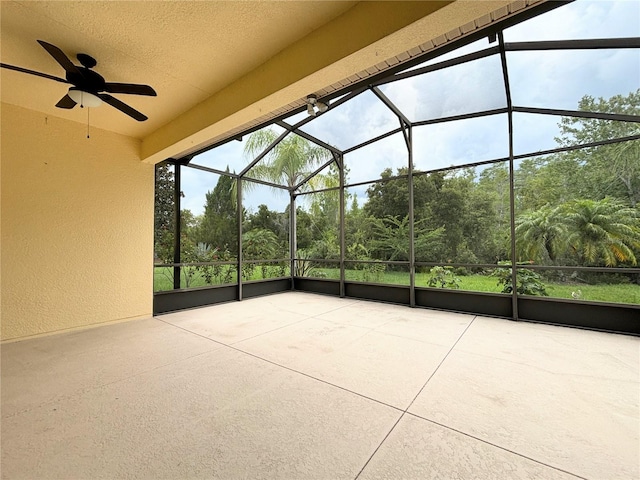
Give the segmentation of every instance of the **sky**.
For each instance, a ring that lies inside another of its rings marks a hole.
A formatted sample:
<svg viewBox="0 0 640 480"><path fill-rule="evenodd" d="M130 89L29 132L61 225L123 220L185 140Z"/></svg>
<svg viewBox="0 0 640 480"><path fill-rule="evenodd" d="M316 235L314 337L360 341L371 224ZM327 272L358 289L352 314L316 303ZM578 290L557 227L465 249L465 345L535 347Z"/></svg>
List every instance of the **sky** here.
<svg viewBox="0 0 640 480"><path fill-rule="evenodd" d="M617 94L625 95L640 88L640 51L636 49L618 50L547 51L541 52L507 52L507 64L514 106L576 109L582 95L608 98ZM507 106L499 56L494 56L385 85L381 89L411 121L423 120ZM578 0L505 30L505 42L627 37L640 37L640 0ZM421 171L508 156L507 116L504 114L413 128L415 169ZM350 101L317 117L303 127L305 131L342 150L399 127L398 119L372 92L366 91ZM395 169L407 165L407 148L401 135L397 134L346 155L345 162L349 170L349 181L353 183L376 179L386 167ZM514 113L514 149L516 154L554 148L560 117ZM215 188L219 176L189 168L182 168L183 207L198 215L203 212L206 192ZM243 154L244 142L233 141L194 158L191 162L218 169L240 172L250 160ZM262 202L272 210L282 211L288 203L288 194L262 186L256 186L245 194L245 208L254 212ZM486 38L426 63L431 64L491 46ZM366 186L352 188L348 192L357 194L361 206L366 200ZM289 120L292 124L306 117L304 112ZM280 133L283 129L272 127Z"/></svg>

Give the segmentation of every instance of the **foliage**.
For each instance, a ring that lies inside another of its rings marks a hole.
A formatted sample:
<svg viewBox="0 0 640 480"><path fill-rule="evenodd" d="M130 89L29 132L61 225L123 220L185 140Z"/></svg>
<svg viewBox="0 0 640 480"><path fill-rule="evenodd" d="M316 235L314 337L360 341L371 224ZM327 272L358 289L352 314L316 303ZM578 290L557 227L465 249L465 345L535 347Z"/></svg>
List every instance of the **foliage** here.
<svg viewBox="0 0 640 480"><path fill-rule="evenodd" d="M548 296L545 285L542 280L542 277L531 269L517 268L517 293L521 295ZM502 293L511 294L513 291L512 272L512 268L496 268L493 274L498 277L498 286L503 285ZM504 265L510 265L509 263L503 262Z"/></svg>
<svg viewBox="0 0 640 480"><path fill-rule="evenodd" d="M408 214L400 219L392 216L369 219L374 235L371 243L376 258L391 261L409 261L409 250L410 228ZM430 231L421 226L422 221L414 225L414 232L415 240L414 245L416 256L421 258L438 257L437 253L443 244L445 228L440 227Z"/></svg>
<svg viewBox="0 0 640 480"><path fill-rule="evenodd" d="M247 279L252 277L256 264L250 260L274 259L281 253L276 236L272 231L259 228L244 233L242 238L243 252L243 278ZM261 263L262 278L266 278L267 272L267 264Z"/></svg>
<svg viewBox="0 0 640 480"><path fill-rule="evenodd" d="M502 259L507 258L509 249L509 224L510 210L508 169L506 164L498 163L482 170L477 179L474 178L464 190L466 194L465 213L461 216L464 220L463 233L465 241L458 248L456 260L462 263L474 263L479 261L485 263L495 263Z"/></svg>
<svg viewBox="0 0 640 480"><path fill-rule="evenodd" d="M330 152L295 134L289 134L273 148L248 173L249 177L265 180L289 187L295 187L315 170L319 166L330 158ZM245 145L245 155L248 160L252 160L272 145L279 136L277 132L271 129L262 129L251 134ZM310 181L310 185L318 185L326 178L319 175Z"/></svg>
<svg viewBox="0 0 640 480"><path fill-rule="evenodd" d="M430 276L427 284L430 287L434 287L456 289L460 289L460 279L454 275L451 267L434 266L436 267L431 268L429 272Z"/></svg>
<svg viewBox="0 0 640 480"><path fill-rule="evenodd" d="M404 178L389 180L393 175L392 170L388 168L381 172L380 177L384 181L371 184L366 190L367 200L363 207L363 212L366 217L381 218L392 217L398 219L402 218L407 214L409 202L409 197L408 180ZM407 175L407 168L402 168L397 170L397 176Z"/></svg>
<svg viewBox="0 0 640 480"><path fill-rule="evenodd" d="M226 284L232 281L236 266L231 264L217 264L197 265L195 268L209 285L216 284ZM228 250L221 251L219 248L212 248L208 245L200 243L194 251L194 255L191 261L195 262L225 262L233 260Z"/></svg>
<svg viewBox="0 0 640 480"><path fill-rule="evenodd" d="M309 230L302 235L310 235L310 241L307 245L308 252L313 258L322 259L339 259L340 251L339 228L340 215L339 208L339 195L337 191L328 191L311 194L304 198L310 199L307 216L308 222L306 228ZM298 230L300 232L300 224Z"/></svg>
<svg viewBox="0 0 640 480"><path fill-rule="evenodd" d="M518 269L518 293L544 295L548 288L542 281L571 290L567 294L592 299L592 294L584 287L591 283L612 283L619 280L600 274L570 275L572 266L637 266L640 250L640 141L629 141L526 159L515 163L514 181L516 261L567 266L566 275L557 269L541 278L538 270ZM414 250L416 261L473 265L468 267L430 269L422 278L425 285L454 288L483 280L472 273L482 270L473 264L499 264L511 258L510 201L510 174L508 161L472 168L457 168L445 172L419 173L413 176ZM207 192L203 215L197 217L187 210L180 211L182 261L205 264L182 268L183 284L196 285L233 281L236 265L223 266L215 263L236 258L239 220L243 226L244 279L266 278L286 271L288 263L274 265L260 261L288 257L290 231L289 208L276 212L263 203L253 212L236 212L236 180L230 175L221 175L213 190ZM385 261L409 262L410 238L408 169L386 169L379 174L381 180L370 184L359 198L352 194L359 186L345 191L345 255L351 280L407 283L406 265L384 265ZM300 195L296 211L296 275L320 277L333 270L313 259L340 261L340 197L338 189ZM288 134L251 169L248 176L290 187L297 185L331 158L329 152L294 134ZM156 260L172 263L175 216L174 182L172 166L157 166L156 185L155 248ZM567 117L561 119L558 146L570 146L639 134L638 123ZM640 91L600 100L585 96L578 106L581 111L640 114ZM245 152L249 161L265 151L279 135L266 128L249 136ZM307 193L314 189L339 186L340 176L336 164L332 163L300 189ZM499 269L499 287L507 293L512 287L508 268ZM490 277L491 291L497 291L494 277ZM637 282L638 277L622 276ZM470 275L461 279L455 275Z"/></svg>
<svg viewBox="0 0 640 480"><path fill-rule="evenodd" d="M637 260L634 250L640 249L640 217L637 209L625 206L620 200L607 198L600 200L581 199L571 201L554 208L547 205L537 210L524 213L516 219L516 244L519 256L544 264L549 262L554 263L559 257L563 264L594 265L614 266L626 263L636 266Z"/></svg>
<svg viewBox="0 0 640 480"><path fill-rule="evenodd" d="M329 259L338 260L340 257L340 249L337 229L326 229L319 232L319 238L313 241L313 242L308 250L310 257L317 259Z"/></svg>
<svg viewBox="0 0 640 480"><path fill-rule="evenodd" d="M587 198L594 193L588 190L583 181L585 174L581 165L575 159L563 154L558 154L540 158L524 160L515 174L516 200L516 211L520 212L536 210L546 205L559 205L567 202L575 198Z"/></svg>
<svg viewBox="0 0 640 480"><path fill-rule="evenodd" d="M537 210L526 212L517 218L515 227L516 239L516 246L519 256L545 264L547 260L554 262L565 246L568 232L564 216L563 208L559 207L553 208L548 204Z"/></svg>
<svg viewBox="0 0 640 480"><path fill-rule="evenodd" d="M280 244L288 245L289 229L289 219L288 212L282 213L270 210L266 205L262 204L258 206L258 211L252 214L248 214L246 222L248 229L262 229L271 231L275 234Z"/></svg>
<svg viewBox="0 0 640 480"><path fill-rule="evenodd" d="M322 271L317 269L317 263L312 260L313 257L305 250L301 249L296 253L297 259L295 263L295 271L294 275L298 277L325 277L326 275Z"/></svg>
<svg viewBox="0 0 640 480"><path fill-rule="evenodd" d="M408 261L409 257L409 223L408 214L400 219L390 215L383 218L369 218L374 232L374 239L372 243L373 249L377 254L376 257L386 260L393 261Z"/></svg>
<svg viewBox="0 0 640 480"><path fill-rule="evenodd" d="M163 263L168 263L173 261L174 233L175 227L175 200L174 196L175 182L172 167L166 163L161 163L155 166L155 192L154 215L154 253L156 258Z"/></svg>
<svg viewBox="0 0 640 480"><path fill-rule="evenodd" d="M597 264L602 262L607 266L613 266L626 262L636 266L637 262L633 249L640 249L640 216L637 209L625 207L620 201L607 198L599 201L585 199L572 201L566 208L566 216L570 231L568 242L580 261L581 265Z"/></svg>
<svg viewBox="0 0 640 480"><path fill-rule="evenodd" d="M353 243L347 247L346 257L352 260L359 260L359 262L348 263L350 268L361 273L361 280L365 282L379 282L386 270L386 264L374 261L370 254L369 250L363 244L357 243Z"/></svg>
<svg viewBox="0 0 640 480"><path fill-rule="evenodd" d="M237 255L238 222L236 204L234 194L236 180L232 177L227 175L221 175L214 189L206 193L203 217L198 227L194 229L195 233L194 237L197 242L215 246L220 249L230 251L232 255Z"/></svg>
<svg viewBox="0 0 640 480"><path fill-rule="evenodd" d="M415 247L416 259L434 261L457 261L458 250L464 247L465 236L474 238L474 242L493 255L497 249L488 243L496 243L480 237L482 230L490 231L478 223L479 218L492 216L492 204L475 202L472 193L476 187L474 169L461 169L460 171L447 173L437 172L426 175L414 176L414 223L416 242ZM366 218L375 218L374 241L379 243L377 252L381 254L386 253L386 259L403 256L408 260L408 235L403 235L402 229L408 228L408 223L402 220L408 216L409 204L409 186L407 178L389 179L393 177L391 169L385 169L381 174L381 178L388 181L374 183L367 190L368 201L361 210ZM399 168L395 176L401 177L407 174L407 168ZM400 241L391 248L389 243L394 237Z"/></svg>
<svg viewBox="0 0 640 480"><path fill-rule="evenodd" d="M628 282L611 284L607 283L598 283L593 285L558 282L546 282L546 289L550 297L572 299L572 294L580 290L581 299L585 301L602 301L633 304L640 304L640 287L636 284ZM496 286L496 277L478 274L460 277L460 290L500 293L500 288ZM155 267L154 272L154 291L164 291L173 289L173 282L171 274L172 267ZM406 272L386 271L377 282L382 283L400 285L408 285L408 276ZM309 277L339 279L339 269L319 267ZM429 272L416 274L416 286L427 286ZM346 270L347 277L353 281L366 281L361 278L362 272L350 270ZM192 286L207 286L202 278L198 277L192 280ZM258 280L258 271L250 280Z"/></svg>
<svg viewBox="0 0 640 480"><path fill-rule="evenodd" d="M567 153L564 156L582 166L583 175L579 182L585 186L583 190L595 192L597 199L613 196L623 199L634 208L640 200L640 141L636 141L601 146ZM640 126L636 123L574 117L563 117L560 123L561 134L556 140L562 146L569 146L616 138L620 138L640 134ZM640 116L640 89L625 96L615 95L608 99L593 97L585 94L579 102L578 109L582 111L606 113L615 113Z"/></svg>

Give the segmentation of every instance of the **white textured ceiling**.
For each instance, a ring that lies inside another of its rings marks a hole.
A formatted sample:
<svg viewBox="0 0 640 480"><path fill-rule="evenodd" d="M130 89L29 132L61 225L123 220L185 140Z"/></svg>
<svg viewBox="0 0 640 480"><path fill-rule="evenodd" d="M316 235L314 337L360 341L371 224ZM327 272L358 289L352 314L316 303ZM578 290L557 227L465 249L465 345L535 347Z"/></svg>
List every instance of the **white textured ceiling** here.
<svg viewBox="0 0 640 480"><path fill-rule="evenodd" d="M436 46L450 40L451 32L459 36L542 0L462 0L377 2L337 1L222 1L49 1L1 0L0 5L1 62L64 78L63 68L35 41L40 39L58 46L74 61L76 53L87 53L99 61L95 70L111 82L150 84L157 92L157 97L114 95L149 117L146 122L138 122L107 105L91 110L90 125L141 139L141 159L154 162L194 149L271 112L286 110L310 93L318 92L390 58L424 45ZM55 109L56 102L67 93L68 85L27 74L0 69L1 101L82 123L87 123L87 111L77 107L71 110Z"/></svg>

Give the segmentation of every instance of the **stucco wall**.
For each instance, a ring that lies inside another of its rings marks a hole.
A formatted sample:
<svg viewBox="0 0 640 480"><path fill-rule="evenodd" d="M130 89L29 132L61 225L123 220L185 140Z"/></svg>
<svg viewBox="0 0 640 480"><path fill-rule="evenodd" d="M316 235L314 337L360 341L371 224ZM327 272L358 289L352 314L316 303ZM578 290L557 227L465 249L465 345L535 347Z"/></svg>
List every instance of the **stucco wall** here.
<svg viewBox="0 0 640 480"><path fill-rule="evenodd" d="M150 315L152 311L152 267L154 166L139 161L140 142L136 139L92 128L90 140L86 138L86 125L65 120L7 104L1 104L1 308L1 339L5 340L77 327Z"/></svg>

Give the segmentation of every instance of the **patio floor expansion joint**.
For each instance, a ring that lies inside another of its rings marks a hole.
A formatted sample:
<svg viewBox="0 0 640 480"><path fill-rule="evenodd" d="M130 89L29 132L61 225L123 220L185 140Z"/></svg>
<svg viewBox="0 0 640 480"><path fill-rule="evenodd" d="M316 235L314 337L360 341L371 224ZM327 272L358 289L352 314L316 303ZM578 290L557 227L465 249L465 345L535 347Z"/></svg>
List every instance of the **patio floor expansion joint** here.
<svg viewBox="0 0 640 480"><path fill-rule="evenodd" d="M404 411L400 408L395 406L374 398L362 394L341 386L322 379L287 366L278 363L255 354L246 351L234 346L236 344L227 344L186 329L182 327L166 322L164 322L177 328L186 331L227 348L270 364L289 371L306 377L363 398L388 407L400 412ZM303 320L306 320L313 317L308 317Z"/></svg>
<svg viewBox="0 0 640 480"><path fill-rule="evenodd" d="M408 411L408 409L412 406L416 399L422 392L431 379L432 379L441 366L451 353L455 347L465 334L473 323L477 317L475 315L447 352L431 374L409 404L404 410L398 419L373 452L353 480L357 480L389 436L393 431Z"/></svg>
<svg viewBox="0 0 640 480"><path fill-rule="evenodd" d="M511 454L516 455L523 458L541 465L578 478L584 480L590 480L584 477L558 467L554 466L518 452L473 435L425 417L411 412L404 412L411 416L428 422L467 437L507 452Z"/></svg>

